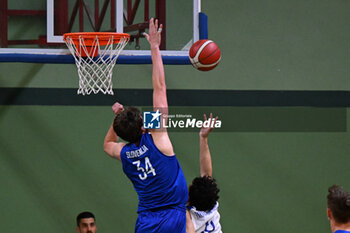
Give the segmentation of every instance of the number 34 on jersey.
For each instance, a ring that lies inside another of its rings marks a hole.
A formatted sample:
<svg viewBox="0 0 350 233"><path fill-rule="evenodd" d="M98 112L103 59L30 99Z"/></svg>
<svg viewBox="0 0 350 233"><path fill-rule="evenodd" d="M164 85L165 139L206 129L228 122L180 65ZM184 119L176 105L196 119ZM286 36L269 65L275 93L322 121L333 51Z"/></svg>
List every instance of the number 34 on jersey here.
<svg viewBox="0 0 350 233"><path fill-rule="evenodd" d="M140 172L139 177L141 180L145 180L146 179L150 176L156 176L156 172L151 163L148 157L145 157L144 160L144 166L145 167L141 166L141 160L134 161L133 164L136 165L138 171Z"/></svg>

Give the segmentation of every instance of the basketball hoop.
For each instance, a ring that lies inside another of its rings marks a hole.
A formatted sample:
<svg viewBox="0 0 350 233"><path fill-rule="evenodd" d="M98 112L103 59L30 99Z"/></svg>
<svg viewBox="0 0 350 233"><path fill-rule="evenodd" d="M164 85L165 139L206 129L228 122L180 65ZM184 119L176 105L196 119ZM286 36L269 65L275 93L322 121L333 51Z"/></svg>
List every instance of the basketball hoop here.
<svg viewBox="0 0 350 233"><path fill-rule="evenodd" d="M68 33L64 34L63 38L67 46L75 59L75 63L78 69L79 81L79 88L77 94L88 95L92 92L96 94L100 91L104 94L108 94L113 95L112 84L112 76L113 68L119 55L130 39L130 35L125 33L87 32L80 32L76 33Z"/></svg>

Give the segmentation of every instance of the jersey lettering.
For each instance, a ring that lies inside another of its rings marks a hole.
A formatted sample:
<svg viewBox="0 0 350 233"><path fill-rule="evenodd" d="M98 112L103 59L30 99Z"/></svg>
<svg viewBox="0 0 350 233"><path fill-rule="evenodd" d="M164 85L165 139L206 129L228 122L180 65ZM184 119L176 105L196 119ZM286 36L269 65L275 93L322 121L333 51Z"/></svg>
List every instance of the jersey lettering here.
<svg viewBox="0 0 350 233"><path fill-rule="evenodd" d="M139 160L133 162L133 164L137 166L137 170L140 171L139 177L142 181L143 180L147 179L148 175L149 174L153 174L151 175L156 176L156 172L151 163L148 157L145 157L145 168L141 166L141 161Z"/></svg>
<svg viewBox="0 0 350 233"><path fill-rule="evenodd" d="M206 222L205 230L200 233L207 233L214 232L215 230L215 226L213 222L214 221L210 221Z"/></svg>

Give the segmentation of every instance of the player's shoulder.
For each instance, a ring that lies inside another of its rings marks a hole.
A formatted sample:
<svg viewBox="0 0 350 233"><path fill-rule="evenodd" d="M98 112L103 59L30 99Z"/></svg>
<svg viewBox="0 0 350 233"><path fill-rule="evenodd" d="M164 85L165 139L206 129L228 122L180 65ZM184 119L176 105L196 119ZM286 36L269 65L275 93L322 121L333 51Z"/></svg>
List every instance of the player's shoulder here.
<svg viewBox="0 0 350 233"><path fill-rule="evenodd" d="M214 231L210 231L212 232L218 233L222 233L221 228L220 219L220 215L218 211L218 203L216 203L216 205L209 211L200 211L195 209L197 208L193 207L187 207L189 210L190 216L191 214L192 221L196 230L196 232L201 232L209 227Z"/></svg>
<svg viewBox="0 0 350 233"><path fill-rule="evenodd" d="M219 204L217 201L215 205L211 210L207 211L202 211L198 210L193 206L187 206L187 208L190 212L191 213L197 217L198 218L204 218L212 215L218 213L218 210Z"/></svg>
<svg viewBox="0 0 350 233"><path fill-rule="evenodd" d="M165 156L170 157L176 156L175 155L172 144L169 137L167 133L161 132L150 132L149 137L147 140L152 140L152 144L154 145L154 149L158 151Z"/></svg>
<svg viewBox="0 0 350 233"><path fill-rule="evenodd" d="M147 131L148 132L143 133L140 141L140 144L150 144L154 145L154 141L152 135L152 133Z"/></svg>

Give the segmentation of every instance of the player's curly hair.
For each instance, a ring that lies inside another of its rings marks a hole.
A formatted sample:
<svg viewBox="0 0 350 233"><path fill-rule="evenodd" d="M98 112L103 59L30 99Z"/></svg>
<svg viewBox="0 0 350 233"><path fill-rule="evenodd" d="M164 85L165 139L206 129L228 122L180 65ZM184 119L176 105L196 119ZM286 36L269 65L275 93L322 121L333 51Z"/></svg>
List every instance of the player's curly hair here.
<svg viewBox="0 0 350 233"><path fill-rule="evenodd" d="M140 140L143 132L142 133L142 128L143 122L140 110L138 108L132 107L128 107L122 112L116 115L114 120L113 127L114 130L119 137L128 142L134 143Z"/></svg>
<svg viewBox="0 0 350 233"><path fill-rule="evenodd" d="M331 211L334 218L337 223L342 223L340 224L349 223L350 221L350 193L346 192L343 188L337 185L332 185L328 190L329 193L327 197L327 203L328 207Z"/></svg>
<svg viewBox="0 0 350 233"><path fill-rule="evenodd" d="M216 182L216 180L210 176L205 176L201 177L196 177L192 182L192 183L189 188L189 206L193 206L197 209L195 210L204 211L209 211L214 207L216 203L219 198L218 194L220 190L218 188Z"/></svg>

